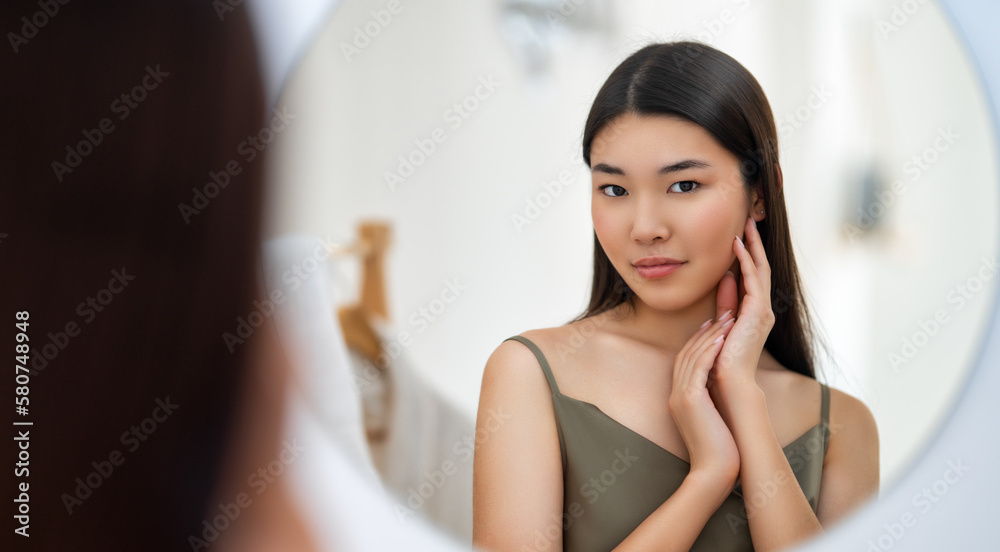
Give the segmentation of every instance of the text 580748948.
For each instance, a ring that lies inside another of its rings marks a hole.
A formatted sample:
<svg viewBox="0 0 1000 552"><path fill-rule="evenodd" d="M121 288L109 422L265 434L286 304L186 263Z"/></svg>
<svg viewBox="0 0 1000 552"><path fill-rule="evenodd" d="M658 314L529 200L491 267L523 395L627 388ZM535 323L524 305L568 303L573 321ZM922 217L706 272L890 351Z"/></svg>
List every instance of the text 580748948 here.
<svg viewBox="0 0 1000 552"><path fill-rule="evenodd" d="M15 315L15 326L17 331L15 335L15 412L18 416L13 423L15 434L12 439L18 444L16 461L14 469L16 491L14 501L14 517L17 522L14 532L23 537L29 537L30 508L29 491L29 458L30 430L18 426L31 426L33 422L27 421L28 412L30 375L27 367L29 347L28 322L30 316L28 311L18 311Z"/></svg>

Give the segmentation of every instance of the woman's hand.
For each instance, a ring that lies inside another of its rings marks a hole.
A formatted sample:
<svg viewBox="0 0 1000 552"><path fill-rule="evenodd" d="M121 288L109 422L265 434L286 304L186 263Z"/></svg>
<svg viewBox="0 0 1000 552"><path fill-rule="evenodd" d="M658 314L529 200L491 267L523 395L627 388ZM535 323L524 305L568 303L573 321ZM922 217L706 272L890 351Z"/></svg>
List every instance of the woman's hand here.
<svg viewBox="0 0 1000 552"><path fill-rule="evenodd" d="M740 265L742 298L737 302L738 291L734 277L729 272L724 276L718 288L717 301L717 311L738 310L735 322L721 350L709 375L708 385L711 398L728 426L732 427L732 404L738 400L737 394L758 391L755 378L758 362L768 336L773 326L775 318L771 308L770 291L770 267L765 254L763 243L752 218L748 217L745 224L746 246L735 236L733 246Z"/></svg>
<svg viewBox="0 0 1000 552"><path fill-rule="evenodd" d="M707 388L709 373L723 345L726 335L733 326L733 317L731 312L712 324L710 319L691 337L675 358L672 379L672 385L668 405L670 413L680 432L689 453L691 473L707 474L709 480L718 481L730 491L738 475L740 466L739 453L733 436L714 404Z"/></svg>
<svg viewBox="0 0 1000 552"><path fill-rule="evenodd" d="M770 292L771 286L771 272L762 241L752 217L748 217L745 224L746 245L734 236L733 247L740 265L742 297L737 303L737 291L734 278L728 273L719 284L717 299L717 309L720 314L728 310L736 312L736 321L717 359L710 376L710 388L719 383L738 385L754 384L757 366L767 338L774 324L775 318L771 308Z"/></svg>

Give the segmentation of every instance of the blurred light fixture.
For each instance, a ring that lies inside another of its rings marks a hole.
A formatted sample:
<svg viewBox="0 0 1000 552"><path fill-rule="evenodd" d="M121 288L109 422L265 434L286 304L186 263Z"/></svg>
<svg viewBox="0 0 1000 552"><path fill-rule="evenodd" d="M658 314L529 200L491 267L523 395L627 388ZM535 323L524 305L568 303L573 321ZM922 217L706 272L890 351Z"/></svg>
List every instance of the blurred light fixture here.
<svg viewBox="0 0 1000 552"><path fill-rule="evenodd" d="M571 33L606 33L611 30L613 22L610 0L502 0L499 14L501 34L531 75L536 75L547 71L554 47Z"/></svg>

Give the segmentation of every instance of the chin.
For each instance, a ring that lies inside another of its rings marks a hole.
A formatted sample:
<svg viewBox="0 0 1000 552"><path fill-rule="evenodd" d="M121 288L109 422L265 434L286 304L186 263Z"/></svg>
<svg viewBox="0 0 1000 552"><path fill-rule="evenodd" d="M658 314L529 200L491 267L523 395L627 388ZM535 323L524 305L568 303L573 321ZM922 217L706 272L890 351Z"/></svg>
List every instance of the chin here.
<svg viewBox="0 0 1000 552"><path fill-rule="evenodd" d="M650 308L659 311L669 312L682 310L692 305L696 300L687 293L679 293L674 290L663 290L659 291L645 290L643 293L636 293L636 297L644 304Z"/></svg>
<svg viewBox="0 0 1000 552"><path fill-rule="evenodd" d="M709 295L715 293L715 286L703 289L688 282L676 282L669 285L664 285L659 281L644 281L632 286L637 298L651 308L662 311L679 311L687 308L703 300Z"/></svg>

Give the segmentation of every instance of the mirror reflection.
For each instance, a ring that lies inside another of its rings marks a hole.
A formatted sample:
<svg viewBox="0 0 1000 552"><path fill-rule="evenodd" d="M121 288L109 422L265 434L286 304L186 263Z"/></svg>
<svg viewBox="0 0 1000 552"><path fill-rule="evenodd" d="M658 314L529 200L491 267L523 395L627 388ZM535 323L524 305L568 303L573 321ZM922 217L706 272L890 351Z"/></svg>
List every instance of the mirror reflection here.
<svg viewBox="0 0 1000 552"><path fill-rule="evenodd" d="M288 128L274 137L269 229L275 251L288 251L289 235L321 247L321 254L286 257L280 286L322 286L350 363L352 387L339 404L356 406L356 417L330 406L329 387L312 385L310 399L329 420L357 425L339 432L356 456L398 499L400 517L421 516L464 542L472 541L473 451L507 420L499 410L476 431L476 418L486 361L506 338L536 329L560 327L587 309L591 296L595 227L593 178L582 152L584 125L599 88L622 60L649 43L695 39L732 56L760 82L774 115L789 230L804 292L819 332L817 380L859 399L872 412L878 427L880 484L884 488L906 469L946 416L978 350L995 287L997 219L995 140L977 78L945 16L935 3L847 2L825 5L747 0L700 3L523 0L487 3L386 3L383 7L349 0L341 2L297 69L277 105L292 117ZM323 374L307 373L302 381L316 382Z"/></svg>

